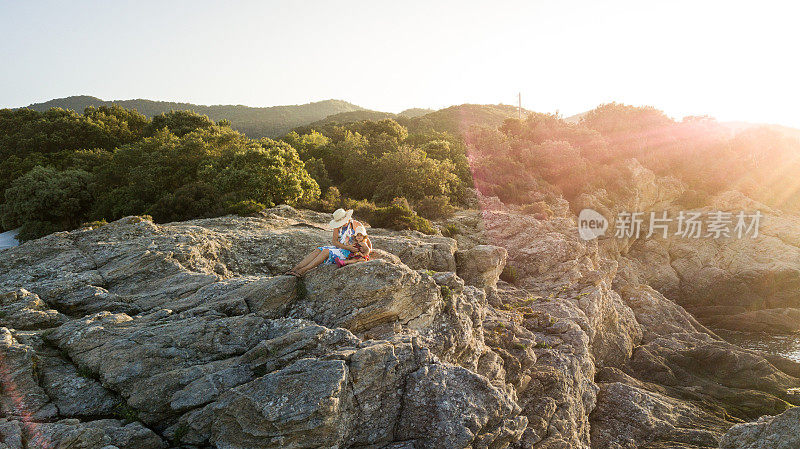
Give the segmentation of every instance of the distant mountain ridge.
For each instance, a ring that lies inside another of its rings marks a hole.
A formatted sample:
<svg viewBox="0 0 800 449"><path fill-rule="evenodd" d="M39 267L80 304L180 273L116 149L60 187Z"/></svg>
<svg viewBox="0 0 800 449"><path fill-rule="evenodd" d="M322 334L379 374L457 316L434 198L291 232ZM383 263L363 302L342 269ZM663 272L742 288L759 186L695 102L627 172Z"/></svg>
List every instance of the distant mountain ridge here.
<svg viewBox="0 0 800 449"><path fill-rule="evenodd" d="M266 107L252 107L241 105L199 105L190 103L159 101L143 99L119 100L105 100L91 96L84 95L67 97L29 105L27 108L38 111L44 111L56 107L81 112L88 106L110 106L114 104L130 109L134 109L149 117L173 110L192 110L216 121L226 119L230 121L233 127L252 138L269 137L279 137L294 128L324 119L328 116L366 110L361 107L342 100L326 100L300 105L290 105Z"/></svg>
<svg viewBox="0 0 800 449"><path fill-rule="evenodd" d="M85 94L50 100L46 102L31 104L25 108L42 112L52 108L68 109L81 113L85 108L116 105L129 109L133 109L149 117L173 110L190 110L207 116L215 121L226 119L230 121L233 128L252 138L270 137L278 138L293 130L335 124L342 124L365 120L378 120L390 118L400 121L412 131L429 131L440 128L455 135L463 133L470 125L477 124L493 127L498 126L507 118L517 116L516 106L462 104L438 110L412 107L397 114L367 109L342 100L332 99L300 105L286 105L266 107L253 107L241 105L203 105L181 102L173 102L142 99L118 100L105 100Z"/></svg>

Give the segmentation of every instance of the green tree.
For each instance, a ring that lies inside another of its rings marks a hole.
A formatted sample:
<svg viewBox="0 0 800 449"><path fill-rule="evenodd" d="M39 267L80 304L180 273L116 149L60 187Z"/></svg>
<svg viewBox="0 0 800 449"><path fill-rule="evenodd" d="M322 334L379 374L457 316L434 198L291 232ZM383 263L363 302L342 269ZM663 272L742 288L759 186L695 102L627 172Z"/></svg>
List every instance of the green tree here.
<svg viewBox="0 0 800 449"><path fill-rule="evenodd" d="M416 230L426 234L433 234L437 232L432 224L426 219L417 215L409 205L408 201L404 198L395 198L385 207L376 208L372 213L372 225L397 230L406 230L404 229Z"/></svg>
<svg viewBox="0 0 800 449"><path fill-rule="evenodd" d="M58 169L78 168L90 171L91 167L85 166L88 160L83 156L73 157L75 152L108 152L119 146L142 139L144 127L150 122L147 118L135 111L125 109L118 106L110 107L86 108L83 114L55 108L42 113L26 109L11 110L7 109L0 110L0 170L0 192L5 191L13 182L36 166L48 166ZM5 200L0 194L0 203Z"/></svg>
<svg viewBox="0 0 800 449"><path fill-rule="evenodd" d="M55 231L71 229L85 221L92 203L92 196L90 186L92 182L92 175L82 170L71 170L58 171L52 168L37 166L13 182L5 192L5 202L2 206L2 220L5 227L10 228L21 226L19 237L22 241L37 238Z"/></svg>
<svg viewBox="0 0 800 449"><path fill-rule="evenodd" d="M302 160L306 160L312 158L323 158L326 146L330 144L331 139L313 129L308 133L301 135L294 131L291 132L281 139L295 149Z"/></svg>
<svg viewBox="0 0 800 449"><path fill-rule="evenodd" d="M281 203L293 204L299 201L309 201L319 197L320 190L318 185L306 170L296 151L286 143L264 138L245 147L232 147L224 151L221 156L204 169L203 176L212 179L218 190L223 192L227 202L234 203L245 200L252 200L270 206Z"/></svg>
<svg viewBox="0 0 800 449"><path fill-rule="evenodd" d="M98 185L103 186L99 192L94 215L98 218L116 219L122 216L150 211L157 220L171 220L222 213L230 205L249 199L264 204L292 203L303 198L316 198L319 194L319 188L292 147L285 143L266 139L255 141L227 128L214 127L195 131L180 137L165 129L157 132L154 136L116 150L111 160L97 171ZM174 215L168 212L170 205L179 208Z"/></svg>
<svg viewBox="0 0 800 449"><path fill-rule="evenodd" d="M178 188L175 192L165 192L158 201L146 211L158 222L182 221L200 217L214 216L223 213L220 195L215 187L203 181L196 181Z"/></svg>
<svg viewBox="0 0 800 449"><path fill-rule="evenodd" d="M383 204L400 195L416 201L425 196L448 196L455 200L462 198L467 186L472 184L469 165L464 144L447 133L427 132L410 136L405 128L392 118L378 121L368 120L341 125L331 124L321 126L318 131L309 131L304 134L290 133L282 139L296 147L308 170L323 189L336 186L345 198L370 199Z"/></svg>
<svg viewBox="0 0 800 449"><path fill-rule="evenodd" d="M396 197L405 197L413 200L417 200L427 196L451 195L459 181L453 171L455 166L449 161L439 161L427 157L424 151L406 146L395 152L385 154L377 161L374 174L377 181L373 196L373 200L377 202L387 202Z"/></svg>
<svg viewBox="0 0 800 449"><path fill-rule="evenodd" d="M88 108L81 114L56 108L43 112L38 112L26 109L11 110L7 109L0 110L0 156L6 157L14 154L21 158L33 152L48 154L66 150L74 150L100 148L111 150L118 146L133 142L142 138L144 129L148 121L142 114L116 106L111 107Z"/></svg>
<svg viewBox="0 0 800 449"><path fill-rule="evenodd" d="M167 129L178 137L181 137L196 130L209 130L214 126L214 122L205 115L198 114L193 111L187 111L181 110L179 111L172 111L155 116L150 124L146 127L146 134L152 136L158 131Z"/></svg>

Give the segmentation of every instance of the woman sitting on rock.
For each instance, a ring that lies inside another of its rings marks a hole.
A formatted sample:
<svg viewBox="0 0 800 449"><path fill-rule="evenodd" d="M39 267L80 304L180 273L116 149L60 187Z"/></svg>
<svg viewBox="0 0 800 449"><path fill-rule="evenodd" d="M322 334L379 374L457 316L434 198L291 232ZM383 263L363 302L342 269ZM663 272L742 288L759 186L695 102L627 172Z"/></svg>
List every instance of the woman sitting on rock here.
<svg viewBox="0 0 800 449"><path fill-rule="evenodd" d="M336 266L340 267L354 263L369 260L369 256L372 249L372 244L363 225L357 227L355 230L355 234L352 241L350 242L356 251L351 252L349 256L345 259L336 259Z"/></svg>
<svg viewBox="0 0 800 449"><path fill-rule="evenodd" d="M333 214L333 218L328 225L333 228L331 245L318 247L309 254L299 263L285 274L296 276L302 276L315 267L321 264L334 264L338 260L345 260L353 252L358 252L358 249L350 243L357 227L364 227L361 223L352 219L353 210L346 210L339 208Z"/></svg>

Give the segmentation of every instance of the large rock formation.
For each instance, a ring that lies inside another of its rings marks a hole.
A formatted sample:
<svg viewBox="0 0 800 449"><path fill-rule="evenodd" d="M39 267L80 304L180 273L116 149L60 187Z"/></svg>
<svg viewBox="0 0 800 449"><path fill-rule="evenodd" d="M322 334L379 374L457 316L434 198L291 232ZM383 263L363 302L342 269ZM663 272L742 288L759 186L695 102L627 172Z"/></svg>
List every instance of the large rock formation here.
<svg viewBox="0 0 800 449"><path fill-rule="evenodd" d="M581 195L573 205L573 211L588 208L596 210L609 220L609 230L600 240L602 252L609 257L633 265L641 280L684 307L708 326L742 331L794 333L800 331L800 239L800 217L774 209L750 199L735 191L722 192L714 197L702 208L684 205L681 196L687 188L675 178L657 176L634 160L628 160L625 166L633 183L624 195L612 195L603 190ZM639 237L616 237L614 233L619 213L641 212L643 221ZM698 213L704 224L699 237L688 237L678 232L678 216L682 213ZM659 219L664 212L670 218L666 238L658 227L652 236L648 237L651 211ZM715 238L716 233L707 226L716 212L731 213L728 217L722 217L720 223L729 231ZM741 235L736 229L740 211L747 215ZM757 212L761 214L757 228L748 228L752 219L748 216Z"/></svg>
<svg viewBox="0 0 800 449"><path fill-rule="evenodd" d="M421 447L502 447L519 440L528 423L512 391L499 376L485 377L476 371L500 371L499 358L484 345L482 324L487 305L485 291L465 284L455 275L454 240L413 235L377 237L421 272L389 257L343 268L321 267L301 281L289 276L273 276L329 237L320 216L283 207L258 218L229 217L160 226L133 216L97 229L55 234L4 252L2 259L2 325L5 368L4 391L17 390L17 395L3 395L2 416L24 441L38 436L55 445L66 435L89 448L112 432L119 441L149 438L135 447L165 447L179 443L220 447L323 447L384 446L401 443ZM83 432L84 426L109 430ZM102 420L111 414L124 421Z"/></svg>
<svg viewBox="0 0 800 449"><path fill-rule="evenodd" d="M775 210L746 198L735 192L726 192L714 198L709 206L695 211L705 215L719 211L730 213L733 218L729 228L733 231L737 221L735 217L740 212L751 214L758 211L762 214L757 231L744 234L731 233L730 237L712 238L687 238L675 235L672 227L668 238L639 239L631 244L625 255L636 264L642 280L683 306L709 326L742 331L794 333L800 331L800 241L797 230L800 225L800 218ZM674 205L670 210L673 217L680 212Z"/></svg>
<svg viewBox="0 0 800 449"><path fill-rule="evenodd" d="M722 434L735 423L781 412L800 401L792 389L800 386L800 366L726 343L646 282L654 279L637 258L612 255L596 243L579 240L574 219L564 211L549 219L538 219L507 207L459 213L459 239L371 229L380 258L338 269L323 265L300 280L280 274L315 247L330 240L326 215L282 206L253 217L223 217L159 225L138 217L128 217L98 228L58 233L0 252L0 345L3 393L0 403L0 444L15 448L31 447L31 442L54 447L337 448L565 448L716 447ZM498 279L506 262L517 278L514 286Z"/></svg>

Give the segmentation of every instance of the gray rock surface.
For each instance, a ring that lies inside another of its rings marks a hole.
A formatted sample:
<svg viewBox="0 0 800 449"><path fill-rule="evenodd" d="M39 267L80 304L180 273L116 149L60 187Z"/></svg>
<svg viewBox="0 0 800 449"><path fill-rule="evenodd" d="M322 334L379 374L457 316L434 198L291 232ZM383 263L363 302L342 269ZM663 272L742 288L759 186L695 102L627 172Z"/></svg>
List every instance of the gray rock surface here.
<svg viewBox="0 0 800 449"><path fill-rule="evenodd" d="M501 205L490 210L459 212L457 239L370 228L378 258L341 268L323 265L301 279L279 275L316 246L329 241L328 215L281 206L254 217L224 217L158 225L139 217L127 217L99 228L58 233L0 252L0 343L4 393L0 402L0 444L20 448L41 437L54 447L336 448L591 448L660 447L715 447L731 424L777 413L800 401L793 389L800 387L800 365L727 344L649 284L654 278L641 259L578 238L574 220L565 209L543 220ZM655 179L639 200L652 205L669 198L663 191L672 184ZM514 285L497 279L506 262L518 275Z"/></svg>
<svg viewBox="0 0 800 449"><path fill-rule="evenodd" d="M506 263L507 253L506 249L501 247L489 245L478 245L469 249L456 252L456 258L458 266L457 274L464 280L466 284L482 288L489 287L495 287Z"/></svg>
<svg viewBox="0 0 800 449"><path fill-rule="evenodd" d="M605 375L607 382L600 382L600 391L598 395L598 405L592 413L592 446L599 449L614 448L667 447L716 447L719 434L725 431L729 425L725 420L690 402L677 399L658 391L620 373Z"/></svg>
<svg viewBox="0 0 800 449"><path fill-rule="evenodd" d="M20 330L53 327L57 326L67 320L67 317L55 310L47 308L44 302L36 295L22 288L1 294L0 295L0 325L7 326Z"/></svg>
<svg viewBox="0 0 800 449"><path fill-rule="evenodd" d="M800 407L794 407L776 416L764 416L754 422L734 425L721 439L719 449L791 449L800 447Z"/></svg>
<svg viewBox="0 0 800 449"><path fill-rule="evenodd" d="M765 205L756 203L734 192L724 192L713 199L709 206L698 211L705 214L715 211L728 211L735 217L741 210L747 213L762 212L757 237L753 238L753 232L738 239L735 234L727 238L683 238L670 233L670 237L635 241L625 256L634 260L642 280L691 312L707 325L734 330L794 333L800 330L796 318L800 313L800 243L797 230L800 226L800 218L771 209ZM673 206L671 215L676 216L678 212Z"/></svg>

